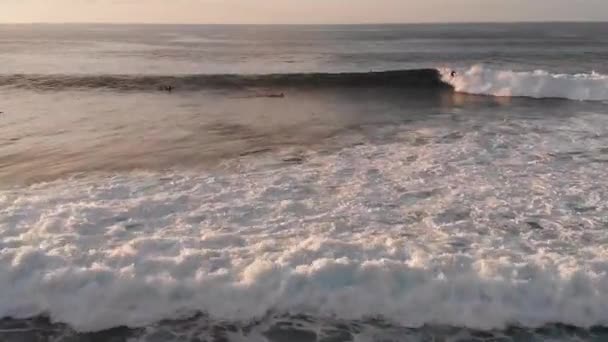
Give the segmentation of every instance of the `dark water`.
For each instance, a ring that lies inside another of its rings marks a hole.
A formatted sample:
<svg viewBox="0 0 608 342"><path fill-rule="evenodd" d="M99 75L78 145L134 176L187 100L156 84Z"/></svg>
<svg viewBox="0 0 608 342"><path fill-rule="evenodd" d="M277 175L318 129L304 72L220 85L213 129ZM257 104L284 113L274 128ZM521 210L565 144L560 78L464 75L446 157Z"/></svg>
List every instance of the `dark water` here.
<svg viewBox="0 0 608 342"><path fill-rule="evenodd" d="M313 318L301 316L282 317L244 324L213 321L201 316L186 320L162 322L150 327L138 329L121 327L94 333L78 333L65 326L51 323L44 318L26 321L13 321L7 320L1 323L0 339L7 342L36 341L46 341L69 342L76 341L99 342L143 341L147 342L200 341L218 342L235 340L242 341L260 341L281 342L286 341L309 342L350 342L359 340L372 341L430 341L479 342L494 341L498 342L515 341L529 342L544 341L602 341L608 338L608 328L594 327L590 329L582 329L570 326L554 325L536 329L525 329L513 327L498 331L478 331L453 327L429 326L418 328L404 328L373 320L356 322L351 321L327 320L319 322Z"/></svg>

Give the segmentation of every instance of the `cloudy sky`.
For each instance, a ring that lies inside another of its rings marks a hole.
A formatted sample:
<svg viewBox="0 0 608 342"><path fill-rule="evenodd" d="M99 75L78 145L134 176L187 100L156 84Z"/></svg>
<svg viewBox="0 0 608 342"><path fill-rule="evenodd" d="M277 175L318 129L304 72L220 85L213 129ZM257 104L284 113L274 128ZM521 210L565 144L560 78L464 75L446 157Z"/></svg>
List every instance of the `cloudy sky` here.
<svg viewBox="0 0 608 342"><path fill-rule="evenodd" d="M283 23L287 24L310 23L450 22L505 21L534 21L563 20L570 21L599 20L608 21L608 0L0 0L0 22L100 22L161 23Z"/></svg>

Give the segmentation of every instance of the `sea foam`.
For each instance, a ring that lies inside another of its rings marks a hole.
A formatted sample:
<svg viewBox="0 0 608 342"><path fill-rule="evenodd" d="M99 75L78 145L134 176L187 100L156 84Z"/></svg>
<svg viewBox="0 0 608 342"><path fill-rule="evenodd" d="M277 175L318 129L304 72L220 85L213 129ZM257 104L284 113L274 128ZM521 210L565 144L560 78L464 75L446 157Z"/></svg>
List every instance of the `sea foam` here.
<svg viewBox="0 0 608 342"><path fill-rule="evenodd" d="M403 143L356 146L331 155L310 156L306 163L274 167L245 166L239 174L206 172L126 173L110 177L94 176L45 183L0 192L0 317L28 317L45 315L85 332L120 326L143 326L165 319L184 317L201 311L216 319L247 322L276 312L348 319L379 317L400 325L415 327L432 324L488 329L510 325L535 326L558 322L583 327L608 324L608 271L605 221L607 188L596 181L606 175L604 166L571 164L565 169L552 167L551 157L528 163L529 146L536 146L535 156L551 145L535 143L539 136L503 135L500 142L514 147L509 153L494 157L494 163L503 165L500 177L483 160L489 151L476 132L469 132L449 145L433 139L450 133L427 127L416 133L429 142L425 147Z"/></svg>
<svg viewBox="0 0 608 342"><path fill-rule="evenodd" d="M466 93L499 96L517 96L539 98L561 98L575 100L608 100L608 76L596 73L568 74L556 74L541 70L528 72L505 70L497 70L485 67L481 65L477 65L465 70L459 70L453 78L450 69L440 69L443 81L453 86L456 91Z"/></svg>

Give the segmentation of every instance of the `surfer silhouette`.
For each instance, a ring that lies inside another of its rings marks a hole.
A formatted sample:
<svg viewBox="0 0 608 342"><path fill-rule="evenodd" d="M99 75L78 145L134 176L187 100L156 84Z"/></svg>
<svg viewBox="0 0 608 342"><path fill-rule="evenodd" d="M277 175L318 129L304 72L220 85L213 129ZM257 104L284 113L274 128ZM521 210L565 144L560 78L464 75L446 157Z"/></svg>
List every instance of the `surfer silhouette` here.
<svg viewBox="0 0 608 342"><path fill-rule="evenodd" d="M453 79L456 75L456 71L452 70L450 74Z"/></svg>

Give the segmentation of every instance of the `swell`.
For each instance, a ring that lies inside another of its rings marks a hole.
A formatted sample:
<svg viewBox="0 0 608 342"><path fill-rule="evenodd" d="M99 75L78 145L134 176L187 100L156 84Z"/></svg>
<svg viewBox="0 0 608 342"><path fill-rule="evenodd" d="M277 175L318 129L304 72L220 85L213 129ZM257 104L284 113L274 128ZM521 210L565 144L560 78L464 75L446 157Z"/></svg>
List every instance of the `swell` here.
<svg viewBox="0 0 608 342"><path fill-rule="evenodd" d="M33 75L26 74L8 75L0 75L0 87L10 87L22 89L41 90L96 89L104 89L128 91L144 91L157 90L162 87L169 86L176 90L198 90L219 88L278 87L374 87L414 87L437 88L451 88L448 84L443 81L440 71L433 69L415 69L372 72L348 73L297 73L254 75L232 74L202 75L178 75L167 76L145 75Z"/></svg>
<svg viewBox="0 0 608 342"><path fill-rule="evenodd" d="M587 101L599 101L608 100L608 76L593 72L585 74L557 74L541 70L529 71L495 70L478 64L470 68L458 70L454 75L451 68L401 70L337 73L295 73L273 74L215 74L181 75L120 75L24 74L0 75L0 87L44 91L80 90L147 91L169 90L184 91L193 91L209 89L219 89L236 90L252 88L380 88L413 88L425 90L453 90L457 92L478 95L505 97L553 98Z"/></svg>

